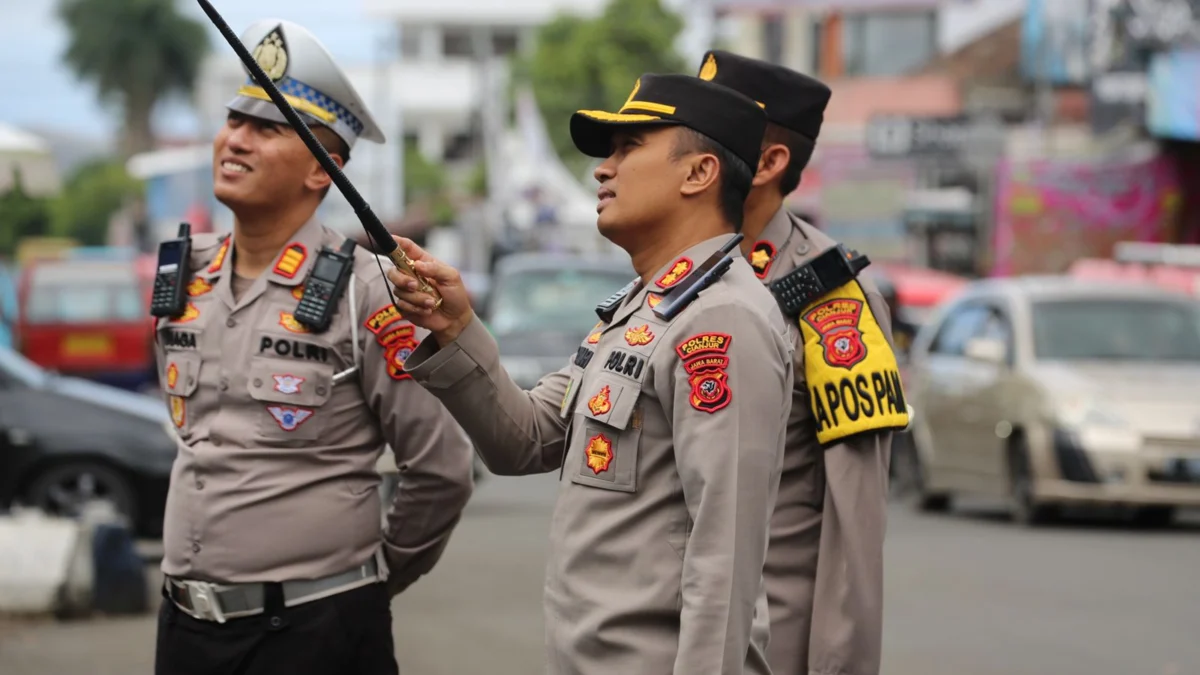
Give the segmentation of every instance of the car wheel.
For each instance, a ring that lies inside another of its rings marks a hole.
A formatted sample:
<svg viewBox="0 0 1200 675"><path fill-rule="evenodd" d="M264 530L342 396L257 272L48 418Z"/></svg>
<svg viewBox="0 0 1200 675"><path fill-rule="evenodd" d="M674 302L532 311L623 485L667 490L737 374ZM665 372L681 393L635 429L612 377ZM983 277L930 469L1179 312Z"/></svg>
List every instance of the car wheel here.
<svg viewBox="0 0 1200 675"><path fill-rule="evenodd" d="M95 462L79 461L54 465L37 474L24 492L26 505L37 508L51 515L74 518L80 515L85 504L95 500L105 500L110 502L118 513L132 526L137 524L136 501L133 486L127 477L117 470Z"/></svg>
<svg viewBox="0 0 1200 675"><path fill-rule="evenodd" d="M908 432L896 436L897 441L906 436L907 440L893 445L897 455L897 474L906 485L912 504L917 511L926 513L945 512L951 508L950 494L930 492L927 488L927 474L919 452L914 434Z"/></svg>
<svg viewBox="0 0 1200 675"><path fill-rule="evenodd" d="M1027 443L1023 436L1015 435L1010 445L1008 457L1010 484L1011 515L1014 522L1028 526L1046 523L1053 519L1056 510L1053 506L1039 502L1034 495L1034 477Z"/></svg>
<svg viewBox="0 0 1200 675"><path fill-rule="evenodd" d="M1134 513L1133 519L1135 524L1140 527L1151 529L1163 528L1169 526L1173 522L1176 512L1175 508L1166 506L1153 506L1138 508Z"/></svg>

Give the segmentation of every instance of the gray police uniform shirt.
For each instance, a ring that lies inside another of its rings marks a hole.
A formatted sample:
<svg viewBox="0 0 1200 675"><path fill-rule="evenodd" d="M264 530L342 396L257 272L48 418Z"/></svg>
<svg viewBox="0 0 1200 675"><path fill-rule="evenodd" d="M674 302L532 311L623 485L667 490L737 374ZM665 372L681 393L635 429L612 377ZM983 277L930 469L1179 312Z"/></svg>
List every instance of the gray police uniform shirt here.
<svg viewBox="0 0 1200 675"><path fill-rule="evenodd" d="M857 372L873 363L823 358L810 363L799 324L802 318L788 322L796 341L793 404L789 420L784 467L772 524L770 546L764 571L771 616L770 664L775 675L868 675L880 673L883 589L883 548L886 525L888 471L892 432L888 430L850 435L845 441L819 442L818 432L823 426L815 414L809 372L850 372L837 366L848 365ZM762 284L774 282L837 244L827 235L780 208L751 250L749 259ZM891 356L890 312L869 274L858 275L861 292L875 319L873 324L860 315L855 323L860 345L876 338L876 345ZM848 423L848 405L824 402L829 422ZM886 395L874 405L873 412L891 411ZM839 435L836 423L823 428L833 436ZM829 323L844 330L849 322L834 320Z"/></svg>
<svg viewBox="0 0 1200 675"><path fill-rule="evenodd" d="M609 321L599 322L567 367L542 379L531 392L519 389L500 366L496 343L476 318L453 343L439 349L433 339L424 340L406 364L408 371L442 400L469 433L489 468L502 475L563 472L551 528L544 597L548 673L559 675L685 675L767 673L764 650L769 631L762 577L768 526L778 482L792 382L792 342L778 305L739 256L725 275L670 321L658 320L650 308L728 239L720 236L697 244L649 278L653 281L628 293Z"/></svg>
<svg viewBox="0 0 1200 675"><path fill-rule="evenodd" d="M313 579L348 571L378 556L392 592L398 592L435 566L472 491L472 449L468 439L443 406L403 372L403 361L423 336L395 310L377 258L360 246L355 252L353 290L343 294L329 330L314 334L292 316L320 248L340 246L345 237L312 219L301 227L269 268L235 300L231 237L195 236L187 308L181 316L157 321L156 348L160 379L179 441L165 513L163 573L174 577L230 583ZM386 443L393 449L402 479L382 529L376 463ZM336 383L333 376L355 365L354 332L358 335L359 373Z"/></svg>

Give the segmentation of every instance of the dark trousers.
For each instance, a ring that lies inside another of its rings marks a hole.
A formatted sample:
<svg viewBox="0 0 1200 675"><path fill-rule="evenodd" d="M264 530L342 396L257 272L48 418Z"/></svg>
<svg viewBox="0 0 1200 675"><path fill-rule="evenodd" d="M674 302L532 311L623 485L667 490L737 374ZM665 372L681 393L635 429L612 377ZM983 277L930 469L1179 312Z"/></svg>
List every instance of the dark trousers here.
<svg viewBox="0 0 1200 675"><path fill-rule="evenodd" d="M225 624L195 619L181 610L168 598L163 598L158 620L155 675L399 675L395 659L389 598L384 584L373 584L290 608L282 607L282 593L276 589L267 593L267 611L259 615L228 620Z"/></svg>

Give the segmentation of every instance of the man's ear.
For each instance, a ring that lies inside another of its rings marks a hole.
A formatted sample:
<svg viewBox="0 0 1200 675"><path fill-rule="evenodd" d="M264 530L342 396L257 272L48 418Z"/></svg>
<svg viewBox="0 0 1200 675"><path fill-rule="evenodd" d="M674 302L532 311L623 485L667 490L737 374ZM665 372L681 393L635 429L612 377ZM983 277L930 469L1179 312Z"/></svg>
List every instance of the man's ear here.
<svg viewBox="0 0 1200 675"><path fill-rule="evenodd" d="M680 189L682 196L693 196L701 193L718 183L720 171L720 164L716 156L709 154L695 154L683 160L685 164L687 172Z"/></svg>
<svg viewBox="0 0 1200 675"><path fill-rule="evenodd" d="M761 152L758 167L752 182L754 188L771 182L785 171L790 161L790 151L784 144L768 144Z"/></svg>
<svg viewBox="0 0 1200 675"><path fill-rule="evenodd" d="M327 174L319 161L313 156L312 161L311 169L305 180L305 187L315 192L320 192L328 188L332 183L331 177ZM330 153L331 158L339 168L344 168L344 163L342 157L337 153Z"/></svg>

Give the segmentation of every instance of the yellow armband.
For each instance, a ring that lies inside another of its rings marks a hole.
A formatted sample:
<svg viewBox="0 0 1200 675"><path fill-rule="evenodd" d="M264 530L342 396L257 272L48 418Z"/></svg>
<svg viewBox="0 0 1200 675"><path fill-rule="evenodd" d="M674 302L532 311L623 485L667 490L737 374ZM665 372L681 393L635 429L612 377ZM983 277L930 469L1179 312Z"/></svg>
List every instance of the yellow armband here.
<svg viewBox="0 0 1200 675"><path fill-rule="evenodd" d="M852 281L822 296L801 313L798 321L804 340L805 371L819 442L824 445L866 432L903 429L908 425L909 419L896 357L857 281Z"/></svg>

